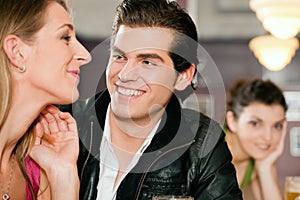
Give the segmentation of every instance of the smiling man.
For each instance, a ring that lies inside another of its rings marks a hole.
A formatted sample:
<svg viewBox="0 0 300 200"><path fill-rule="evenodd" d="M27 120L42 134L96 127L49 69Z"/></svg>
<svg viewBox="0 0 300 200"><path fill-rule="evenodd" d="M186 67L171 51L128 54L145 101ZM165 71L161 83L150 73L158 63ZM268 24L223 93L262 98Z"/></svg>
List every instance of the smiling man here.
<svg viewBox="0 0 300 200"><path fill-rule="evenodd" d="M163 0L124 0L117 8L111 41L110 58L106 72L107 89L84 102L79 102L73 105L73 113L77 119L81 141L81 148L78 164L81 182L80 193L80 199L85 200L147 199L151 200L153 196L174 195L191 196L195 199L242 199L236 178L235 170L231 162L232 157L224 140L224 133L216 122L198 112L181 107L178 93L192 87L192 82L198 62L197 53L198 48L196 27L189 15L174 2L170 2Z"/></svg>

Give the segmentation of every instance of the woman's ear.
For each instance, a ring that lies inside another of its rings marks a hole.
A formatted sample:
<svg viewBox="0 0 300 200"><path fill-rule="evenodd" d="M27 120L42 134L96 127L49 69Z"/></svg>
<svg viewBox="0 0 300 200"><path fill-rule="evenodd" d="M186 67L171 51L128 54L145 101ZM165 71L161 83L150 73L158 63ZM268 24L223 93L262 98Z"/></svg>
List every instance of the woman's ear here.
<svg viewBox="0 0 300 200"><path fill-rule="evenodd" d="M235 117L233 112L232 111L228 111L226 114L226 120L229 130L234 133L237 132L237 119Z"/></svg>
<svg viewBox="0 0 300 200"><path fill-rule="evenodd" d="M22 50L23 42L20 38L15 35L9 35L7 36L6 36L3 42L3 48L8 58L13 65L14 66L18 68L23 66L24 60L24 56Z"/></svg>
<svg viewBox="0 0 300 200"><path fill-rule="evenodd" d="M175 85L175 89L180 91L184 90L187 86L191 84L191 82L193 79L195 71L195 66L193 63L189 68L183 71L178 75Z"/></svg>

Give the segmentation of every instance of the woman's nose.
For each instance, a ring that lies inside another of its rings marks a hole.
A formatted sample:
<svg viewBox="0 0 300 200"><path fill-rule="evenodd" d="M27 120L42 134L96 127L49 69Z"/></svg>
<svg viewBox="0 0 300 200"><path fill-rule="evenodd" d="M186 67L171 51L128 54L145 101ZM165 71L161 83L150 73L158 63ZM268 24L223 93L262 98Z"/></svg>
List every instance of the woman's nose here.
<svg viewBox="0 0 300 200"><path fill-rule="evenodd" d="M90 54L86 48L78 41L77 40L77 44L75 50L76 51L74 55L74 59L78 61L79 63L80 61L80 65L84 65L88 63L92 60L92 58Z"/></svg>
<svg viewBox="0 0 300 200"><path fill-rule="evenodd" d="M264 132L263 137L265 141L270 141L272 138L272 128L266 128L266 130Z"/></svg>

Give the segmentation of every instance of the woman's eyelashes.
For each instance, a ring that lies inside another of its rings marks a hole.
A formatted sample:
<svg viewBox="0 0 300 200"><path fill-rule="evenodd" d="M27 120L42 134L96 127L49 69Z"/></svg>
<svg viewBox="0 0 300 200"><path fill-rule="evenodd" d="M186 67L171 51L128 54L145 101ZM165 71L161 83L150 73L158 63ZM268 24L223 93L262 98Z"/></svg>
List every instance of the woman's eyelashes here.
<svg viewBox="0 0 300 200"><path fill-rule="evenodd" d="M283 128L283 123L281 122L279 123L277 123L274 125L275 129L280 130L284 129Z"/></svg>
<svg viewBox="0 0 300 200"><path fill-rule="evenodd" d="M60 38L66 42L66 44L70 44L69 43L71 39L71 36L69 34L65 34Z"/></svg>
<svg viewBox="0 0 300 200"><path fill-rule="evenodd" d="M249 120L249 124L253 127L258 127L260 124L260 122L255 120L251 120L250 122Z"/></svg>

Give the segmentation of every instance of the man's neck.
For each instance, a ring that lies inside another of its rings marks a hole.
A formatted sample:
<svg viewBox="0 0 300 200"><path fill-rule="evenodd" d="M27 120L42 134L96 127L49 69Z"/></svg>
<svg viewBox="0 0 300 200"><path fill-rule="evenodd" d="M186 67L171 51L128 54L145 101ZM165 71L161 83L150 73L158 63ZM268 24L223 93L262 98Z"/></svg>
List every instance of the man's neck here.
<svg viewBox="0 0 300 200"><path fill-rule="evenodd" d="M151 118L146 126L140 126L132 120L121 119L116 117L113 113L114 112L110 111L109 116L111 139L112 144L117 148L121 149L127 152L135 153L141 146L159 121L162 115L163 114L158 114L153 118Z"/></svg>

